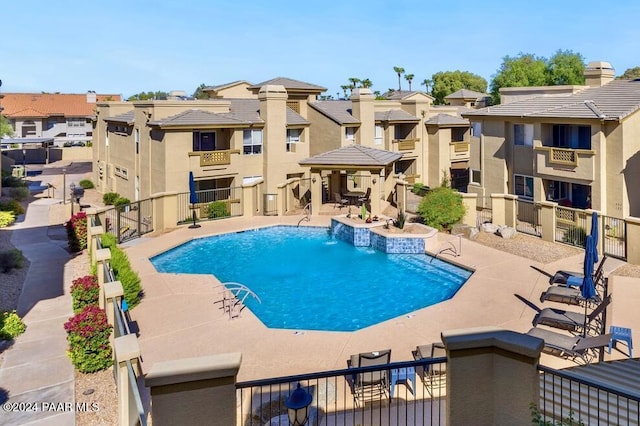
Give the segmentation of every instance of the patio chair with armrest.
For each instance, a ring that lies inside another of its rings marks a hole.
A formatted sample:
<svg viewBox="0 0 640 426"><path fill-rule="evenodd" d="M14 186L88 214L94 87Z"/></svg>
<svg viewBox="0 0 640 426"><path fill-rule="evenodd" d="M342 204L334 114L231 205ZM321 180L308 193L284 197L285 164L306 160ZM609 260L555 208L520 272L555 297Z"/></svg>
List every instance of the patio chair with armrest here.
<svg viewBox="0 0 640 426"><path fill-rule="evenodd" d="M550 284L554 284L566 286L580 287L584 278L584 274L580 272L576 272L559 270L550 279ZM608 257L605 253L593 274L593 280L596 285L602 280L604 279L604 265Z"/></svg>
<svg viewBox="0 0 640 426"><path fill-rule="evenodd" d="M550 308L546 308L540 311L535 317L532 324L536 326L541 324L556 328L563 329L575 332L587 331L583 329L585 325L589 328L593 324L597 325L598 333L603 329L603 323L599 318L603 313L606 308L611 302L612 295L610 294L590 313L586 317L584 313Z"/></svg>
<svg viewBox="0 0 640 426"><path fill-rule="evenodd" d="M446 362L426 365L421 369L419 367L418 371L428 392L433 396L436 388L442 389L445 384L447 366ZM415 360L425 359L442 358L446 357L446 350L443 343L439 342L418 346L417 346L415 351L412 352Z"/></svg>
<svg viewBox="0 0 640 426"><path fill-rule="evenodd" d="M581 294L581 290L577 288L559 285L553 285L548 287L548 289L541 294L540 299L541 302L550 301L573 305L582 305L589 302L585 301ZM602 299L602 295L606 294L607 280L606 278L596 283L596 289L598 293L597 297L592 301L599 304Z"/></svg>
<svg viewBox="0 0 640 426"><path fill-rule="evenodd" d="M352 391L356 404L363 403L376 401L388 396L390 385L389 370L374 370L376 371L356 372L351 377L351 381ZM352 355L347 362L349 368L363 367L389 364L391 359L391 349L386 350L362 353L356 355Z"/></svg>
<svg viewBox="0 0 640 426"><path fill-rule="evenodd" d="M371 187L368 187L365 193L365 194L358 198L358 204L360 205L364 203L368 203L370 199L371 193Z"/></svg>
<svg viewBox="0 0 640 426"><path fill-rule="evenodd" d="M571 336L536 327L534 327L527 332L528 335L540 338L544 341L544 352L557 356L575 360L579 359L588 365L598 355L594 353L596 349L601 349L608 346L611 340L612 334L603 334L595 336L584 337L580 336Z"/></svg>
<svg viewBox="0 0 640 426"><path fill-rule="evenodd" d="M348 199L342 197L339 193L335 192L334 195L334 208L339 207L340 209L345 206L347 206L350 204Z"/></svg>

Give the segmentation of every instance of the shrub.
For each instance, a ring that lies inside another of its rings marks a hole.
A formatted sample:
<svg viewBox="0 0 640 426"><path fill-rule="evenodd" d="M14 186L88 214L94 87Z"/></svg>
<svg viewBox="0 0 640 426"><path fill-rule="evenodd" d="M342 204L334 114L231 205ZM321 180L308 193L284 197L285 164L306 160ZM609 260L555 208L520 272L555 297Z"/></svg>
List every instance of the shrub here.
<svg viewBox="0 0 640 426"><path fill-rule="evenodd" d="M87 275L73 280L71 288L71 292L73 303L73 310L75 314L83 310L85 306L92 305L98 305L98 301L100 288L97 277L96 275Z"/></svg>
<svg viewBox="0 0 640 426"><path fill-rule="evenodd" d="M103 195L103 203L106 205L114 205L115 201L120 198L120 194L113 192L108 192Z"/></svg>
<svg viewBox="0 0 640 426"><path fill-rule="evenodd" d="M423 197L424 196L429 192L430 188L422 183L415 183L413 186L411 191L415 194Z"/></svg>
<svg viewBox="0 0 640 426"><path fill-rule="evenodd" d="M87 247L87 218L85 212L77 212L66 224L67 234L68 238L69 248L72 252L79 252Z"/></svg>
<svg viewBox="0 0 640 426"><path fill-rule="evenodd" d="M0 228L3 228L8 226L14 223L15 221L15 215L13 212L9 211L0 211Z"/></svg>
<svg viewBox="0 0 640 426"><path fill-rule="evenodd" d="M24 332L26 328L25 324L23 322L14 309L14 311L8 312L3 312L0 316L0 339L9 340L13 339Z"/></svg>
<svg viewBox="0 0 640 426"><path fill-rule="evenodd" d="M123 206L128 205L132 202L127 198L122 197L122 198L115 199L114 206L119 207Z"/></svg>
<svg viewBox="0 0 640 426"><path fill-rule="evenodd" d="M8 187L6 188L13 187L15 188L20 187L27 187L27 184L21 179L8 174L2 177L2 187Z"/></svg>
<svg viewBox="0 0 640 426"><path fill-rule="evenodd" d="M103 248L109 248L111 253L110 265L114 271L116 279L122 283L124 293L124 297L130 309L139 304L142 290L141 281L137 273L131 267L128 257L124 251L117 247L117 241L115 236L111 233L101 234L101 243Z"/></svg>
<svg viewBox="0 0 640 426"><path fill-rule="evenodd" d="M230 212L227 209L227 203L224 201L215 201L208 204L206 209L206 213L208 218L215 218L226 217L230 216Z"/></svg>
<svg viewBox="0 0 640 426"><path fill-rule="evenodd" d="M571 226L566 230L562 240L563 242L575 245L584 245L586 238L587 234L585 228L577 226Z"/></svg>
<svg viewBox="0 0 640 426"><path fill-rule="evenodd" d="M456 191L450 188L442 186L433 189L423 198L418 207L418 213L422 218L425 224L441 231L448 228L453 224L461 220L464 216L466 210L460 194Z"/></svg>
<svg viewBox="0 0 640 426"><path fill-rule="evenodd" d="M22 268L24 259L22 252L18 249L11 249L1 252L0 253L0 269L3 273L7 273L12 269L18 269Z"/></svg>
<svg viewBox="0 0 640 426"><path fill-rule="evenodd" d="M92 181L88 179L83 179L79 181L79 186L84 189L93 189L94 187L94 185Z"/></svg>
<svg viewBox="0 0 640 426"><path fill-rule="evenodd" d="M27 199L30 193L28 187L13 187L9 188L8 193L9 196L14 199L19 201L23 201Z"/></svg>
<svg viewBox="0 0 640 426"><path fill-rule="evenodd" d="M112 328L108 323L105 311L94 305L87 305L82 311L70 318L68 322L63 325L68 334L67 337L69 344L68 354L73 364L80 372L87 373L91 373L103 370L112 365L112 350L109 342L109 338Z"/></svg>
<svg viewBox="0 0 640 426"><path fill-rule="evenodd" d="M404 211L403 210L399 210L398 213L397 219L394 221L394 225L400 229L403 229L406 221L406 215Z"/></svg>
<svg viewBox="0 0 640 426"><path fill-rule="evenodd" d="M13 212L15 216L26 213L24 208L17 200L13 199L7 202L0 202L0 211L9 211Z"/></svg>

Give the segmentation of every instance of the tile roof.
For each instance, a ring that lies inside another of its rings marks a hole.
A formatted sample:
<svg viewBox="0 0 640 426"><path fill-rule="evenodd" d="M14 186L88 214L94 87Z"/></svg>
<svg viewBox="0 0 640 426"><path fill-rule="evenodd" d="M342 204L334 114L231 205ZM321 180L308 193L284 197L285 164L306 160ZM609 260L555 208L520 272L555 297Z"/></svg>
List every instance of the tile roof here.
<svg viewBox="0 0 640 426"><path fill-rule="evenodd" d="M150 122L149 125L160 126L177 126L218 125L222 126L229 125L240 125L265 124L260 116L259 111L260 102L256 99L229 99L230 103L230 112L224 113L217 113L205 111L198 109L191 109L163 119ZM309 125L308 121L291 109L287 107L286 116L286 125Z"/></svg>
<svg viewBox="0 0 640 426"><path fill-rule="evenodd" d="M640 109L640 80L615 80L601 87L587 88L574 94L547 96L540 96L463 113L467 117L486 116L499 117L568 118L614 120L621 120Z"/></svg>
<svg viewBox="0 0 640 426"><path fill-rule="evenodd" d="M483 98L489 96L488 94L479 92L463 88L450 94L446 96L445 95L445 99L474 99Z"/></svg>
<svg viewBox="0 0 640 426"><path fill-rule="evenodd" d="M424 123L427 125L435 125L440 127L455 126L469 126L470 124L469 120L464 118L447 114L438 114L430 118Z"/></svg>
<svg viewBox="0 0 640 426"><path fill-rule="evenodd" d="M135 113L134 115L134 110L132 110L125 113L110 117L106 117L103 121L120 122L125 123L130 125L134 123L134 119Z"/></svg>
<svg viewBox="0 0 640 426"><path fill-rule="evenodd" d="M223 84L210 86L205 87L204 90L211 90L215 91L226 88L235 86L236 85L244 83L251 85L251 83L245 80L238 80L236 81L235 81Z"/></svg>
<svg viewBox="0 0 640 426"><path fill-rule="evenodd" d="M424 92L416 91L409 91L405 90L397 91L399 90L395 90L393 91L388 91L382 94L381 96L386 99L391 100L400 100L405 99L405 98L417 93L422 93Z"/></svg>
<svg viewBox="0 0 640 426"><path fill-rule="evenodd" d="M375 121L400 122L419 122L420 119L418 117L414 116L403 110L399 109L393 109L385 111L375 112Z"/></svg>
<svg viewBox="0 0 640 426"><path fill-rule="evenodd" d="M331 166L386 166L396 161L401 158L403 154L389 151L376 149L358 145L349 145L308 158L299 162L299 164L304 165Z"/></svg>
<svg viewBox="0 0 640 426"><path fill-rule="evenodd" d="M94 115L96 104L87 102L87 94L69 94L47 93L5 93L2 101L3 115L14 118L21 117L46 117L54 115L61 115L67 117L86 117ZM96 94L97 102L109 100L117 101L121 101L121 95Z"/></svg>
<svg viewBox="0 0 640 426"><path fill-rule="evenodd" d="M327 90L326 88L313 84L293 79L282 77L278 77L273 79L269 80L250 86L249 85L249 89L259 89L265 85L282 85L287 89L313 91L323 92Z"/></svg>
<svg viewBox="0 0 640 426"><path fill-rule="evenodd" d="M360 121L352 115L352 105L351 101L345 100L329 100L327 101L318 101L310 103L311 106L319 112L341 125L350 124L360 124Z"/></svg>

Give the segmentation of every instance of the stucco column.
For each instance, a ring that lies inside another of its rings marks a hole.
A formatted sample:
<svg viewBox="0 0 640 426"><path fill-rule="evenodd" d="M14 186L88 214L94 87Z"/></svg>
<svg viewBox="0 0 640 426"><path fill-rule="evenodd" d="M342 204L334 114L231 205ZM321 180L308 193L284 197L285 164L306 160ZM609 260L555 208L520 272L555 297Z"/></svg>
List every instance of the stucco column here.
<svg viewBox="0 0 640 426"><path fill-rule="evenodd" d="M84 209L84 210L87 216L87 238L89 239L92 237L91 232L92 223L97 215L97 209L92 207Z"/></svg>
<svg viewBox="0 0 640 426"><path fill-rule="evenodd" d="M115 316L115 312L114 299L115 297L115 303L119 304L122 297L124 293L121 281L112 281L104 284L104 304L108 323L114 327L114 331L117 326ZM114 340L114 332L113 330L110 335L110 341L113 346Z"/></svg>
<svg viewBox="0 0 640 426"><path fill-rule="evenodd" d="M522 425L531 424L530 403L537 403L540 397L539 385L540 381L537 366L544 343L542 339L515 332L492 327L483 327L470 329L446 331L441 334L448 356L447 369L447 384L446 415L447 425L474 425L478 426L491 425Z"/></svg>
<svg viewBox="0 0 640 426"><path fill-rule="evenodd" d="M248 184L243 184L242 189L242 193L243 217L254 217L256 208L254 201L255 198L254 193L256 188L254 183Z"/></svg>
<svg viewBox="0 0 640 426"><path fill-rule="evenodd" d="M95 262L95 256L97 249L98 251L97 244L97 238L101 238L104 232L103 226L88 226L88 244L90 249L91 261L92 266Z"/></svg>
<svg viewBox="0 0 640 426"><path fill-rule="evenodd" d="M506 217L505 210L506 212L505 194L491 194L492 221L493 224L498 225L506 225Z"/></svg>
<svg viewBox="0 0 640 426"><path fill-rule="evenodd" d="M399 212L400 210L405 211L406 209L407 201L407 197L406 193L408 184L409 183L399 178L396 182L396 203Z"/></svg>
<svg viewBox="0 0 640 426"><path fill-rule="evenodd" d="M277 216L283 216L289 209L288 197L289 191L289 183L288 182L281 184L277 185Z"/></svg>
<svg viewBox="0 0 640 426"><path fill-rule="evenodd" d="M159 231L177 227L178 220L182 220L186 218L178 218L178 201L177 192L166 192L152 195L152 223L154 231Z"/></svg>
<svg viewBox="0 0 640 426"><path fill-rule="evenodd" d="M100 291L99 289L99 306L101 309L105 309L104 300L104 289L105 279L104 266L104 262L110 260L111 256L110 249L106 248L104 249L96 250L97 275Z"/></svg>
<svg viewBox="0 0 640 426"><path fill-rule="evenodd" d="M382 213L381 209L380 196L381 184L380 186L381 178L379 172L375 171L377 172L372 172L371 187L371 193L369 197L371 208L371 216L377 216ZM406 206L406 199L405 202L404 206Z"/></svg>
<svg viewBox="0 0 640 426"><path fill-rule="evenodd" d="M505 219L504 224L510 227L515 228L517 223L517 202L518 196L507 194L504 195L505 211Z"/></svg>
<svg viewBox="0 0 640 426"><path fill-rule="evenodd" d="M463 205L465 206L465 214L462 220L462 224L469 226L476 227L477 223L477 194L465 193L461 193Z"/></svg>
<svg viewBox="0 0 640 426"><path fill-rule="evenodd" d="M118 393L118 416L120 425L126 425L130 424L129 415L130 411L129 404L133 403L130 396L128 371L126 361L136 361L140 356L140 348L135 334L128 334L114 339L114 349L115 363L114 367L117 371L116 378Z"/></svg>
<svg viewBox="0 0 640 426"><path fill-rule="evenodd" d="M544 241L555 242L556 218L556 208L558 204L554 202L547 201L543 201L539 203L541 209L540 213L540 217L542 230L542 236L541 236Z"/></svg>
<svg viewBox="0 0 640 426"><path fill-rule="evenodd" d="M237 424L237 407L235 383L241 360L241 353L227 353L195 358L190 358L154 363L145 378L145 385L150 388L152 407L152 419L154 426L158 426L184 424L187 418L190 425L219 425L224 426Z"/></svg>
<svg viewBox="0 0 640 426"><path fill-rule="evenodd" d="M626 244L627 252L627 262L636 265L640 265L640 244L635 243L640 241L640 218L634 217L625 217L626 225L626 236L627 246ZM601 235L599 239L601 242L605 237Z"/></svg>
<svg viewBox="0 0 640 426"><path fill-rule="evenodd" d="M321 210L322 202L322 185L321 170L311 170L311 215L319 215Z"/></svg>

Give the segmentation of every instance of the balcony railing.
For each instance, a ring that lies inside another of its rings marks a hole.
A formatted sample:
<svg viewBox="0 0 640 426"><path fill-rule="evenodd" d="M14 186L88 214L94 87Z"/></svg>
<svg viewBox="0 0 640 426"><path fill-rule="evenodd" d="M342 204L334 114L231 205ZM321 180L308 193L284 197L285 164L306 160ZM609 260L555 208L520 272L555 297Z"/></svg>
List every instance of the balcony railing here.
<svg viewBox="0 0 640 426"><path fill-rule="evenodd" d="M408 139L394 139L393 142L398 144L398 150L403 151L415 150L416 144L421 139L415 138L410 138Z"/></svg>
<svg viewBox="0 0 640 426"><path fill-rule="evenodd" d="M470 158L470 142L450 142L450 160L464 160Z"/></svg>
<svg viewBox="0 0 640 426"><path fill-rule="evenodd" d="M227 165L231 164L231 154L238 154L241 152L238 150L217 150L213 151L205 151L189 152L189 156L200 156L200 166L202 167L216 165Z"/></svg>
<svg viewBox="0 0 640 426"><path fill-rule="evenodd" d="M547 176L564 177L589 181L593 181L595 173L595 151L584 149L556 148L558 147L541 146L535 148L536 167L536 171L539 176L543 175Z"/></svg>

